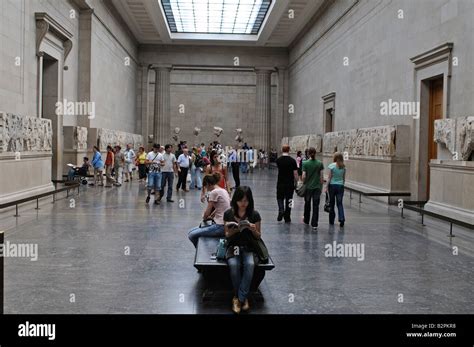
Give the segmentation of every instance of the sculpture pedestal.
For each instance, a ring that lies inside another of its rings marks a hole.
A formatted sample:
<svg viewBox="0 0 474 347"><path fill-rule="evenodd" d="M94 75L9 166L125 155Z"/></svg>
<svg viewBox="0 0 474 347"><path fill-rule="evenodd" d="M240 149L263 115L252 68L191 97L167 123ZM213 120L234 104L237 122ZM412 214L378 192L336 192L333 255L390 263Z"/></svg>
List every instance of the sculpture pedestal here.
<svg viewBox="0 0 474 347"><path fill-rule="evenodd" d="M474 162L470 161L436 160L431 160L430 165L430 197L428 203L425 205L425 209L442 215L470 223L474 224Z"/></svg>
<svg viewBox="0 0 474 347"><path fill-rule="evenodd" d="M20 160L16 160L14 153L0 153L0 163L2 179L0 181L0 204L7 203L16 200L29 197L33 195L45 193L54 190L54 186L51 181L52 153L22 152Z"/></svg>

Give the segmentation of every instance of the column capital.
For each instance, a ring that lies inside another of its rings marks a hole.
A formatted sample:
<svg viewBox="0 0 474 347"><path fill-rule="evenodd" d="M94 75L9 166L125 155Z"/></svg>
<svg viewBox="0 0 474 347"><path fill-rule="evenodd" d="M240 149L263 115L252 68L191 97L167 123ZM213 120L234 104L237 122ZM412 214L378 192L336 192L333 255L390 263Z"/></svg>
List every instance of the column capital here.
<svg viewBox="0 0 474 347"><path fill-rule="evenodd" d="M278 71L284 71L288 70L288 66L277 66L276 69Z"/></svg>
<svg viewBox="0 0 474 347"><path fill-rule="evenodd" d="M149 65L149 68L155 70L162 70L160 71L166 70L170 71L173 67L171 64L153 64Z"/></svg>
<svg viewBox="0 0 474 347"><path fill-rule="evenodd" d="M276 71L274 67L255 67L254 69L255 73L260 74L271 74L271 73Z"/></svg>

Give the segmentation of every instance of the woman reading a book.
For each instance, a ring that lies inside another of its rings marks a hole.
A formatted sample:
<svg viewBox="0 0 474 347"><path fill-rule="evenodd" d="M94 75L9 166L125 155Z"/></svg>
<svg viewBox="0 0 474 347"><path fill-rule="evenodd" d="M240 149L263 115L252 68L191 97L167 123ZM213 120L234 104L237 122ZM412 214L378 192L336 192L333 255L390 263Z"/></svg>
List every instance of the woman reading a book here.
<svg viewBox="0 0 474 347"><path fill-rule="evenodd" d="M232 311L237 314L243 311L249 311L249 306L248 297L253 276L255 264L257 263L255 251L252 246L250 238L259 239L261 236L261 218L258 212L254 208L254 202L251 189L247 186L243 186L236 188L231 201L231 208L224 213L225 230L225 234L227 241L226 259L230 269L230 273L234 291L234 296L232 302Z"/></svg>

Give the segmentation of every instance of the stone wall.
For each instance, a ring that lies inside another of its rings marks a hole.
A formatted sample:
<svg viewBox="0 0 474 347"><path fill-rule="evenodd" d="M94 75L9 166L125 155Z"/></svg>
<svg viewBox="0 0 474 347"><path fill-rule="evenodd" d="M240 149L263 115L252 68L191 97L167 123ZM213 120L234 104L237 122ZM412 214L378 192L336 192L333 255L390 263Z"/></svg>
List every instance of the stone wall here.
<svg viewBox="0 0 474 347"><path fill-rule="evenodd" d="M334 131L394 124L412 125L412 116L384 116L380 114L380 103L390 99L400 102L414 101L413 84L414 65L409 59L445 42L454 42L453 54L459 61L474 62L474 42L471 37L474 30L474 2L469 0L391 1L356 0L333 1L331 5L306 32L290 47L289 86L289 103L294 105L294 112L289 119L289 136L308 133L309 128L315 133L323 132L323 96L335 91L335 102ZM452 69L449 94L449 115L474 115L474 104L471 99L474 94L474 83L471 64L460 64ZM405 18L398 19L398 12L402 8Z"/></svg>
<svg viewBox="0 0 474 347"><path fill-rule="evenodd" d="M474 144L474 117L460 117L458 118L436 120L435 124L434 141L445 146L445 147L451 154L453 160L459 160L466 161L473 160Z"/></svg>
<svg viewBox="0 0 474 347"><path fill-rule="evenodd" d="M0 112L0 153L11 152L43 152L52 150L52 131L51 120L36 117L22 116L12 114L3 112Z"/></svg>

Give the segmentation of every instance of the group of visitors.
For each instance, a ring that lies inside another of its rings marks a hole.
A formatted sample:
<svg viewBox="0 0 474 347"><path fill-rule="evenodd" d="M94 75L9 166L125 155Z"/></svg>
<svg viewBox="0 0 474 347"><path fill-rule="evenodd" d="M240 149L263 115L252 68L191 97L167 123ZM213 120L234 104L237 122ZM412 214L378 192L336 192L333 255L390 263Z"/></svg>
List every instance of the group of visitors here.
<svg viewBox="0 0 474 347"><path fill-rule="evenodd" d="M190 188L200 190L200 201L206 204L200 225L191 229L188 234L189 239L196 248L200 236L224 238L226 247L225 260L229 266L234 293L232 301L232 311L238 313L248 311L250 307L248 299L255 267L259 262L257 246L262 234L260 215L254 207L253 193L250 187L240 185L240 173L248 173L254 165L254 150L245 143L241 148L230 148L225 154L219 142L215 141L206 147L204 143L189 148L185 140L177 145L176 152L171 144L164 145L154 144L151 151L147 153L144 147L140 147L136 155L130 143L123 153L120 146L108 146L105 163L98 148L94 146L94 153L91 164L86 156L81 167L72 169L68 175L83 175L91 165L94 170L94 184L103 185L103 174L105 169L106 187L121 186L124 177L126 183L132 180L133 165L138 168L139 182L146 182L146 203L150 202L152 193L154 196L154 204L159 205L166 192L166 202L173 202L173 180L177 177L176 191L189 192ZM274 149L270 153L271 160L278 169L277 187L278 221L291 222L291 212L295 190L304 184L304 210L303 223L312 226L313 230L318 229L320 197L323 191L329 195L329 224L333 225L335 221L335 206L337 206L339 223L342 228L345 222L343 199L346 170L342 154L334 153L333 162L328 166L327 185L324 180L324 164L316 158L316 150L312 148L306 149L304 156L300 150L295 159L290 156L290 146L282 146L282 155L278 158ZM261 168L265 167L266 153L259 150L258 159ZM233 173L234 185L231 189L229 181L229 171ZM191 178L189 190L187 186L189 174ZM243 229L239 226L245 221Z"/></svg>
<svg viewBox="0 0 474 347"><path fill-rule="evenodd" d="M103 176L105 170L105 187L111 187L114 185L120 187L123 182L124 177L126 182L132 181L133 160L136 157L131 144L127 144L126 150L122 152L122 149L120 145L113 146L107 146L106 160L104 162L98 145L93 147L93 157L89 166L88 158L84 157L84 162L87 158L87 167L85 161L82 167L82 172L77 171L73 168L74 171L70 170L68 176L70 180L76 175L81 175L86 176L90 167L93 167L94 177L94 181L90 185L104 186L104 180Z"/></svg>
<svg viewBox="0 0 474 347"><path fill-rule="evenodd" d="M316 150L312 147L305 151L305 156L303 159L301 151L297 152L296 160L289 156L290 147L286 145L282 147L282 156L277 159L278 174L277 187L277 201L279 210L277 220L282 221L284 217L286 223L291 222L291 208L295 189L300 185L304 185L304 215L303 220L304 224L309 225L316 231L318 227L320 198L324 184L324 166L322 162L316 158ZM333 157L333 162L328 165L328 176L324 191L329 196L329 224L334 226L335 216L335 205L337 206L338 212L338 220L341 227L344 227L345 219L343 204L344 189L346 170L342 153L335 153Z"/></svg>

